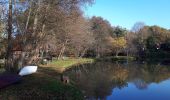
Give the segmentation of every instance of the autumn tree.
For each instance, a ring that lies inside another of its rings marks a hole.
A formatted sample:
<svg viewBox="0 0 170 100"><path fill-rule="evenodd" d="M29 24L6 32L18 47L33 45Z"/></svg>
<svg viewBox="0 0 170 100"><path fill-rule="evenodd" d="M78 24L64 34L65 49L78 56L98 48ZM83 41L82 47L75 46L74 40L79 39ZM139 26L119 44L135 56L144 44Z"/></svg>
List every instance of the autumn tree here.
<svg viewBox="0 0 170 100"><path fill-rule="evenodd" d="M129 33L128 31L125 37L127 42L126 52L127 50L127 55L134 56L136 56L137 52L138 52L136 44L134 43L137 36L137 34L133 32L129 31Z"/></svg>
<svg viewBox="0 0 170 100"><path fill-rule="evenodd" d="M112 44L113 52L114 50L117 57L118 55L119 54L121 50L122 52L126 47L126 39L123 37L118 37L116 38L110 38L110 40Z"/></svg>
<svg viewBox="0 0 170 100"><path fill-rule="evenodd" d="M94 0L13 0L15 1L11 0L8 1L9 5L9 9L7 9L9 13L8 22L8 41L7 62L6 67L10 68L9 69L9 70L14 67L12 66L17 66L17 69L22 66L27 64L31 64L35 62L37 62L37 58L39 55L39 51L42 47L42 46L48 42L49 37L62 37L63 34L65 38L61 38L66 42L61 42L67 44L68 39L70 39L67 35L71 33L70 27L75 20L76 20L79 15L80 7L84 5L85 4L90 3ZM19 45L22 50L20 57L16 59L12 59L13 57L11 56L13 56L11 51L13 47L11 40L13 40ZM58 38L54 38L52 39L56 39ZM27 60L26 58L27 55Z"/></svg>
<svg viewBox="0 0 170 100"><path fill-rule="evenodd" d="M92 17L90 21L91 21L91 29L93 33L94 40L94 44L93 49L94 49L96 53L96 57L99 57L104 55L104 53L108 52L109 48L110 49L109 47L107 38L110 36L111 36L112 33L111 33L113 29L108 21L103 19L104 18L98 17L94 17L96 16Z"/></svg>
<svg viewBox="0 0 170 100"><path fill-rule="evenodd" d="M5 53L6 49L5 51L6 47L6 41L7 43L6 38L6 33L5 35L6 31L6 27L5 24L6 22L4 14L5 14L5 1L1 1L3 2L0 2L0 57L3 58L5 57Z"/></svg>
<svg viewBox="0 0 170 100"><path fill-rule="evenodd" d="M139 30L141 31L136 32L136 38L133 39L134 45L135 45L137 49L139 54L141 55L142 54L144 56L155 55L159 54L160 55L164 55L159 53L162 52L159 50L161 50L160 48L162 44L166 43L167 40L169 40L170 33L167 29L159 27L160 26L145 26L141 29Z"/></svg>
<svg viewBox="0 0 170 100"><path fill-rule="evenodd" d="M127 31L127 30L121 27L117 26L118 27L114 27L113 35L114 33L116 37L124 37L126 35Z"/></svg>
<svg viewBox="0 0 170 100"><path fill-rule="evenodd" d="M87 50L89 50L92 46L94 42L94 38L92 33L90 29L91 27L90 28L90 24L89 20L86 19L81 16L80 16L75 23L75 24L72 29L74 29L71 35L70 42L70 50L73 50L74 55L77 57L82 57L86 54Z"/></svg>
<svg viewBox="0 0 170 100"><path fill-rule="evenodd" d="M1 21L0 24L0 58L4 58L5 56L5 52L6 50L5 51L6 47L6 38L4 33L5 29L4 25Z"/></svg>

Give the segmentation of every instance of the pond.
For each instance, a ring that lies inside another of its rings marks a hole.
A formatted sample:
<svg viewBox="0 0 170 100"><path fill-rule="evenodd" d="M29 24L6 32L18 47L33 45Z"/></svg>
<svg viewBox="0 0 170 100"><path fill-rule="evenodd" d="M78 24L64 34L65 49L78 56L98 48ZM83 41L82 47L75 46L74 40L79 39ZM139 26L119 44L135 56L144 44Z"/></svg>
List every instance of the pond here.
<svg viewBox="0 0 170 100"><path fill-rule="evenodd" d="M145 64L133 62L133 63L125 63L103 62L97 62L92 64L80 65L68 70L63 74L68 77L69 77L70 81L75 84L82 91L84 95L87 100L101 99L112 100L170 100L170 66L166 65L159 64L149 64L143 63Z"/></svg>

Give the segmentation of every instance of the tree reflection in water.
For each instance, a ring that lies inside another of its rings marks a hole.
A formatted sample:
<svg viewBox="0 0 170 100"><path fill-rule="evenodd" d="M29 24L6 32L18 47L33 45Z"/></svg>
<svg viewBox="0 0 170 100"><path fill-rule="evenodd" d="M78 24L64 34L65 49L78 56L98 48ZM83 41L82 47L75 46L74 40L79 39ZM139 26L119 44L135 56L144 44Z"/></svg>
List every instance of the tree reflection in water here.
<svg viewBox="0 0 170 100"><path fill-rule="evenodd" d="M167 66L159 65L140 64L136 63L129 63L128 65L124 64L109 62L95 62L97 63L83 65L77 66L72 69L70 69L63 74L65 74L70 77L70 78L82 91L88 100L89 99L107 99L105 98L113 93L115 89L121 89L125 87L128 87L128 82L133 83L136 87L137 88L142 90L148 88L149 84L154 83L158 83L167 79L170 78L170 70Z"/></svg>

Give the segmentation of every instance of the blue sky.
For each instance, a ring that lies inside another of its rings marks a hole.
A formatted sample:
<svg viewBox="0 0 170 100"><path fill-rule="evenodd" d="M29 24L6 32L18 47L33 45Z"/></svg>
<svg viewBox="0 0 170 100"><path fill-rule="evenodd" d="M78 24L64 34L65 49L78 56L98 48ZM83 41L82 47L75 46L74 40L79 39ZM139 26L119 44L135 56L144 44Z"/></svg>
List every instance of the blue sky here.
<svg viewBox="0 0 170 100"><path fill-rule="evenodd" d="M97 0L94 2L96 3L91 6L86 7L84 11L85 12L85 16L91 17L92 16L100 16L109 21L112 25L113 26L119 26L117 25L124 27L128 29L131 29L133 25L137 22L143 22L147 25L158 25L165 28L170 29L170 0Z"/></svg>

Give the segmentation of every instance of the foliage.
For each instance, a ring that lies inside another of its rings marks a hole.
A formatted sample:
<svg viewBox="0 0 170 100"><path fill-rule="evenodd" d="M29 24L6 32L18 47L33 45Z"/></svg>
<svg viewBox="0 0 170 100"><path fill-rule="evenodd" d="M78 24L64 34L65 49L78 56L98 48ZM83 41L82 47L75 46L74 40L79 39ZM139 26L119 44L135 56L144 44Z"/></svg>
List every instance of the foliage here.
<svg viewBox="0 0 170 100"><path fill-rule="evenodd" d="M104 18L98 17L93 16L90 21L91 23L91 29L93 34L94 40L93 48L92 48L95 52L96 53L96 57L101 57L105 54L103 53L107 53L109 50L110 49L108 45L109 45L108 40L107 42L107 37L111 36L113 31L113 29L109 22L108 21L103 19Z"/></svg>
<svg viewBox="0 0 170 100"><path fill-rule="evenodd" d="M149 51L153 51L154 49L158 49L156 47L158 43L158 41L155 37L151 36L147 38L146 46Z"/></svg>
<svg viewBox="0 0 170 100"><path fill-rule="evenodd" d="M124 37L120 37L116 38L113 38L111 39L112 45L113 48L116 53L116 56L118 56L118 53L122 50L126 48L126 45L127 43Z"/></svg>
<svg viewBox="0 0 170 100"><path fill-rule="evenodd" d="M133 25L135 26L133 26L131 31L135 33L139 32L145 25L145 23L143 22L138 22Z"/></svg>
<svg viewBox="0 0 170 100"><path fill-rule="evenodd" d="M170 35L170 31L166 29L162 28L158 26L145 26L136 33L136 38L133 39L133 41L135 45L136 49L137 48L139 56L141 54L146 57L152 58L153 56L157 58L166 58L168 54L168 52L163 49L165 48L162 46L166 46L165 45L169 39ZM164 54L166 53L167 55Z"/></svg>
<svg viewBox="0 0 170 100"><path fill-rule="evenodd" d="M9 18L6 18L9 24L8 25L8 44L7 61L11 61L7 64L9 68L9 69L15 67L12 65L14 65L20 69L19 67L36 62L38 62L38 58L36 58L40 56L43 57L43 53L50 51L50 52L55 53L57 52L58 58L60 58L64 55L66 50L67 50L69 54L70 52L66 49L71 48L75 49L70 53L74 53L77 56L83 56L86 51L92 43L92 42L87 41L90 36L88 21L83 17L83 12L82 14L81 8L87 4L92 4L93 0L41 0L16 0L12 2L12 0L10 0L6 2L10 4L9 8L4 9L7 10L4 12L11 12L9 13L4 13L7 14L3 16L5 16L9 15ZM12 51L16 46L20 46L21 53L18 57L14 59L10 59L13 55ZM40 50L42 55L39 54ZM81 42L79 41L82 40ZM27 54L27 59L26 57Z"/></svg>
<svg viewBox="0 0 170 100"><path fill-rule="evenodd" d="M127 30L118 26L119 27L115 27L113 33L114 35L115 33L116 37L124 37L126 34Z"/></svg>
<svg viewBox="0 0 170 100"><path fill-rule="evenodd" d="M5 53L6 49L5 51L6 47L6 38L4 34L5 34L4 31L5 33L5 28L4 24L0 21L0 58L4 58L5 57Z"/></svg>
<svg viewBox="0 0 170 100"><path fill-rule="evenodd" d="M136 55L145 54L150 51L155 50L159 46L165 44L170 38L170 31L164 28L157 26L147 26L140 22L136 23L131 31L126 30L126 29L119 26L114 27L106 20L101 17L94 16L91 18L87 18L83 16L83 12L81 8L88 4L92 4L94 0L32 0L16 0L12 2L12 9L9 9L6 5L4 9L4 6L0 7L1 12L0 19L0 32L3 33L7 32L10 33L12 32L10 41L11 43L10 45L9 41L7 47L12 49L10 50L8 50L7 55L9 52L11 57L6 57L11 59L13 55L12 50L14 48L18 46L22 50L18 57L14 59L9 60L11 65L14 65L19 68L25 65L36 63L45 56L45 54L56 57L60 60L63 56L82 57L89 55L93 55L95 57L101 57L113 55L115 52L117 56L120 51L123 55L126 53L133 56ZM4 53L6 46L6 40L0 43L1 48L4 48L0 51ZM10 19L6 17L9 11L12 12ZM10 25L2 24L8 22L12 23ZM5 31L6 27L10 27ZM5 2L9 4L9 1ZM1 28L3 25L5 28ZM126 51L123 50L126 48Z"/></svg>

